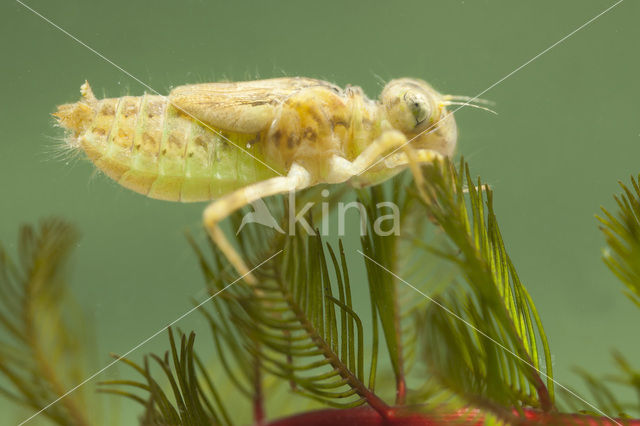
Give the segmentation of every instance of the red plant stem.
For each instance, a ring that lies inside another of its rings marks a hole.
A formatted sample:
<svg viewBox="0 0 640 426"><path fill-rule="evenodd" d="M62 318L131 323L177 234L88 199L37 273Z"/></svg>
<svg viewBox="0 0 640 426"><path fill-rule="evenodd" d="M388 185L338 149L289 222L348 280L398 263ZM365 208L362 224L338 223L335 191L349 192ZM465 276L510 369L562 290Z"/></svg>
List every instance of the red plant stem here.
<svg viewBox="0 0 640 426"><path fill-rule="evenodd" d="M261 392L257 392L253 398L253 412L254 424L261 425L265 423L264 416L264 408L262 394Z"/></svg>
<svg viewBox="0 0 640 426"><path fill-rule="evenodd" d="M385 419L376 411L368 406L348 409L327 409L307 412L267 423L267 426L394 426L398 425L411 426L437 426L454 424L458 426L480 426L484 424L485 416L482 411L475 409L462 409L448 414L422 413L409 413L405 407L390 407L391 415ZM523 416L512 419L515 423L525 425L545 425L600 426L617 426L618 424L626 426L640 426L640 419L617 419L613 421L605 417L575 414L555 413L546 413L538 410L526 409Z"/></svg>
<svg viewBox="0 0 640 426"><path fill-rule="evenodd" d="M257 357L254 361L254 372L255 376L253 401L253 410L254 424L261 425L265 423L264 397L263 393L262 380L261 367L260 362Z"/></svg>
<svg viewBox="0 0 640 426"><path fill-rule="evenodd" d="M406 384L404 376L402 376L397 378L396 383L396 404L399 405L403 405L405 404L406 396Z"/></svg>

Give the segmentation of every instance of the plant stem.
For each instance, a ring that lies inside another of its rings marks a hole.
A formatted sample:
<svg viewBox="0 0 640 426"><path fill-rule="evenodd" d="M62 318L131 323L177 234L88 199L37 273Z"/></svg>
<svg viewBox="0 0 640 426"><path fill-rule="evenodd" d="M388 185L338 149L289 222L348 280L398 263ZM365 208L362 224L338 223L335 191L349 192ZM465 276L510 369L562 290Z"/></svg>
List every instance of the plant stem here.
<svg viewBox="0 0 640 426"><path fill-rule="evenodd" d="M26 339L31 350L38 369L55 394L62 397L66 394L66 390L56 374L56 371L50 363L47 357L44 353L40 345L40 339L37 334L33 319L37 316L33 311L31 303L27 303L25 318L24 317ZM69 416L73 419L75 426L87 426L89 424L82 409L76 404L76 400L72 398L64 398L60 403L67 409Z"/></svg>
<svg viewBox="0 0 640 426"><path fill-rule="evenodd" d="M256 356L254 360L254 386L253 403L253 407L254 425L262 425L265 419L264 404L263 392L262 383L261 364L259 358Z"/></svg>
<svg viewBox="0 0 640 426"><path fill-rule="evenodd" d="M305 329L318 348L323 352L323 356L328 360L331 366L339 371L341 377L347 380L349 384L380 416L386 418L389 412L389 406L374 393L369 390L343 363L340 359L333 351L329 345L317 332L314 326L311 324L306 315L296 304L293 297L286 287L281 285L281 289L291 309L300 323Z"/></svg>
<svg viewBox="0 0 640 426"><path fill-rule="evenodd" d="M481 410L464 408L450 413L439 414L433 413L409 413L405 407L391 407L388 411L392 414L386 419L379 415L377 411L369 407L360 407L348 409L327 409L308 412L269 422L266 426L397 426L433 426L454 424L458 426L481 426L485 424L486 415ZM518 416L514 410L514 417L509 419L511 424L528 425L544 424L548 425L599 426L617 426L618 424L628 426L640 426L640 419L612 419L597 416L559 413L546 413L538 410L524 409L524 416Z"/></svg>

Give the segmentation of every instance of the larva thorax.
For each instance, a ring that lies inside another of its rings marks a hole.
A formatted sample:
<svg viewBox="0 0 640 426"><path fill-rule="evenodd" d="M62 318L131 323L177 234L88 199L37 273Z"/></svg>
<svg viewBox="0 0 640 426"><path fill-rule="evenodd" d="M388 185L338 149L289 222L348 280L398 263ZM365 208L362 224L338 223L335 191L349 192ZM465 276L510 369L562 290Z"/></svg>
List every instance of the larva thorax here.
<svg viewBox="0 0 640 426"><path fill-rule="evenodd" d="M121 185L153 198L176 201L195 201L210 200L239 187L271 176L276 173L258 166L255 157L262 156L258 140L262 135L225 134L216 129L211 129L172 106L164 96L143 95L138 97L127 96L97 100L86 82L81 89L83 97L80 103L61 105L55 115L62 127L70 130L69 143L83 150L91 161L102 171ZM231 144L253 147L253 157L243 154Z"/></svg>
<svg viewBox="0 0 640 426"><path fill-rule="evenodd" d="M351 160L355 159L369 143L377 137L380 132L380 111L377 103L366 98L360 89L350 87L338 93L324 86L319 86L300 91L285 100L265 136L265 150L267 159L287 170L294 161L303 166L320 182L327 173L328 159L335 155Z"/></svg>

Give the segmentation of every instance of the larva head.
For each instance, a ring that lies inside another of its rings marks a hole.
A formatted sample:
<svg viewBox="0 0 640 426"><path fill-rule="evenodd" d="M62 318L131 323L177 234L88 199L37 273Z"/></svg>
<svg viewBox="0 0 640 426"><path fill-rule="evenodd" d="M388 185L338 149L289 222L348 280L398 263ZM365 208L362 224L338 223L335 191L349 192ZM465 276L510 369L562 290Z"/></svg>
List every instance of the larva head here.
<svg viewBox="0 0 640 426"><path fill-rule="evenodd" d="M457 140L457 130L454 116L447 112L445 98L424 81L417 79L402 78L390 81L382 91L380 98L387 121L396 129L404 133L414 149L428 149L436 151L449 157L454 151Z"/></svg>

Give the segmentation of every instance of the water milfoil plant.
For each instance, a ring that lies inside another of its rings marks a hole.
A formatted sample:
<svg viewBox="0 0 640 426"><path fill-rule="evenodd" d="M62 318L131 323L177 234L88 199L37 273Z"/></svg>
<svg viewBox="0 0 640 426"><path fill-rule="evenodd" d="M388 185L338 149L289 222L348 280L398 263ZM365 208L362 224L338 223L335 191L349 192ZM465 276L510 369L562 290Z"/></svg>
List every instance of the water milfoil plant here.
<svg viewBox="0 0 640 426"><path fill-rule="evenodd" d="M82 339L75 325L61 320L70 302L64 284L64 265L76 236L72 226L58 220L45 221L39 228L24 227L16 261L3 249L0 253L1 326L7 331L0 353L0 372L7 380L0 393L37 411L62 396L61 400L41 414L61 425L101 424L87 409L106 393L121 395L141 405L140 425L228 425L246 422L277 425L514 424L640 424L640 404L617 401L607 382L583 373L594 394L582 397L554 380L549 343L536 308L507 252L493 207L493 192L479 180L472 179L467 163L444 160L399 176L382 186L360 190L357 195L369 218L365 235L345 236L337 240L300 231L287 235L262 226L248 226L236 237L237 249L257 279L254 286L240 281L214 244L201 244L189 238L210 294L205 303L195 302L210 331L196 335L178 328L168 329L169 345L165 355L115 357L130 368L120 371L122 378L89 384L68 395L66 391L91 373L82 369ZM605 262L626 286L629 297L638 304L640 281L640 190L634 178L617 200L617 215L604 210L600 222L606 238ZM383 200L398 206L402 220L399 235L374 233L372 224L385 213L375 207ZM621 374L615 379L640 393L640 374L621 354L615 356ZM287 197L268 200L282 224L288 223ZM237 230L243 219L240 212L230 217ZM311 209L305 223L317 224L316 213ZM57 319L53 336L50 317ZM314 198L314 188L302 195Z"/></svg>

